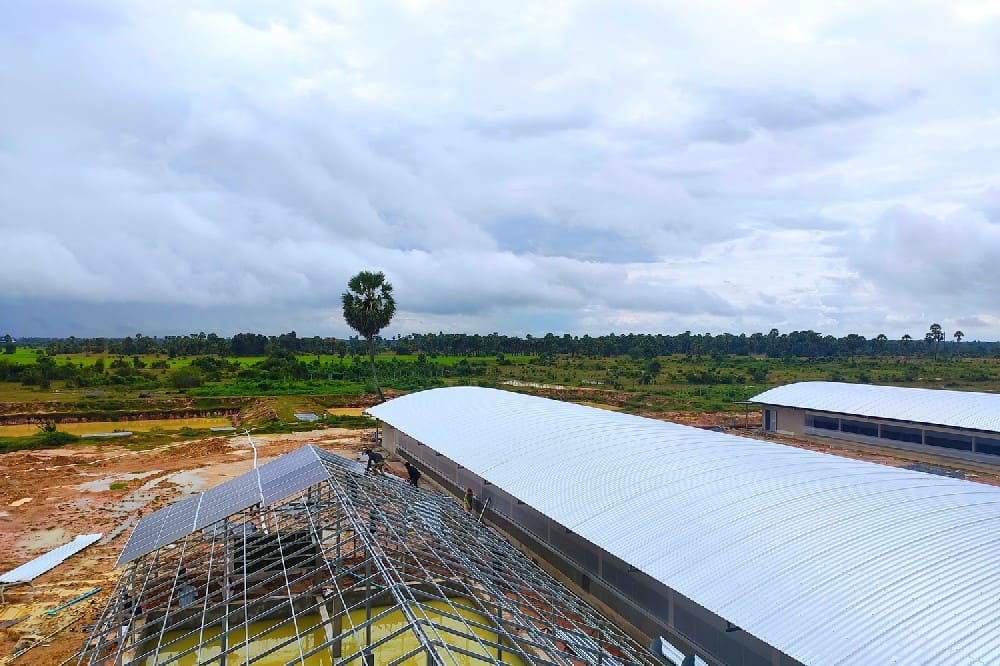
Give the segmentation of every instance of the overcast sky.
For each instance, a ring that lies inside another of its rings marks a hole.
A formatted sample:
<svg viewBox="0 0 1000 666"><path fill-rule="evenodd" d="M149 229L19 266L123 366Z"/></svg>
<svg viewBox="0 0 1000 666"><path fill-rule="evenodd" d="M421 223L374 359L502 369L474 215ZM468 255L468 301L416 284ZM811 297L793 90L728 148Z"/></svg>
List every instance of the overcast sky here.
<svg viewBox="0 0 1000 666"><path fill-rule="evenodd" d="M339 305L348 278L359 270L383 270L394 286L399 312L385 335L431 332L573 334L788 331L921 337L932 321L972 339L1000 340L1000 0L641 2L373 2L197 2L4 0L0 13L0 335L38 336L264 332L347 336Z"/></svg>

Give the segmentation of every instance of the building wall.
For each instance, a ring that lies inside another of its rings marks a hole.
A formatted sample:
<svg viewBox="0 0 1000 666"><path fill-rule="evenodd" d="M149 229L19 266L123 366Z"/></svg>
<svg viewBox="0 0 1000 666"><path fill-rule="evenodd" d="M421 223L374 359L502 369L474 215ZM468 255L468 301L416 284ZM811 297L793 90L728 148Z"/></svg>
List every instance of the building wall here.
<svg viewBox="0 0 1000 666"><path fill-rule="evenodd" d="M786 434L853 441L870 445L942 456L1000 466L1000 433L986 433L956 428L870 418L845 414L819 412L811 410L765 405L763 409L764 426L771 431Z"/></svg>
<svg viewBox="0 0 1000 666"><path fill-rule="evenodd" d="M383 446L392 453L409 460L457 496L472 488L487 521L531 549L532 553L544 560L576 584L581 590L615 610L619 615L643 633L648 642L661 634L682 647L690 647L710 663L737 666L796 666L800 663L727 622L691 600L630 566L620 559L593 544L465 468L386 423L383 430Z"/></svg>
<svg viewBox="0 0 1000 666"><path fill-rule="evenodd" d="M762 417L767 430L781 434L800 436L804 434L804 413L800 410L796 410L782 407L772 406L767 406ZM771 420L768 419L767 410L772 412Z"/></svg>

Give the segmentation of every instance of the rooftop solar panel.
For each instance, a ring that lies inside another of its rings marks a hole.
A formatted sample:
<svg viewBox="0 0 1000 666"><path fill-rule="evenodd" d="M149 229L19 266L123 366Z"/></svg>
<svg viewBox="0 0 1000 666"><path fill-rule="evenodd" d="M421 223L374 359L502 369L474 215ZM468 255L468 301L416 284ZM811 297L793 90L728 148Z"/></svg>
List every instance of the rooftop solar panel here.
<svg viewBox="0 0 1000 666"><path fill-rule="evenodd" d="M328 478L328 473L321 459L320 450L310 446L305 446L187 500L175 503L140 520L117 562L118 567L165 545L256 504L270 505ZM363 471L359 464L357 471Z"/></svg>
<svg viewBox="0 0 1000 666"><path fill-rule="evenodd" d="M363 474L365 470L365 465L359 461L351 460L341 457L318 448L314 448L313 451L323 462L331 466L341 469L345 469L354 473Z"/></svg>
<svg viewBox="0 0 1000 666"><path fill-rule="evenodd" d="M226 482L203 493L197 516L193 523L196 529L220 520L257 502L260 498L256 472L251 472Z"/></svg>

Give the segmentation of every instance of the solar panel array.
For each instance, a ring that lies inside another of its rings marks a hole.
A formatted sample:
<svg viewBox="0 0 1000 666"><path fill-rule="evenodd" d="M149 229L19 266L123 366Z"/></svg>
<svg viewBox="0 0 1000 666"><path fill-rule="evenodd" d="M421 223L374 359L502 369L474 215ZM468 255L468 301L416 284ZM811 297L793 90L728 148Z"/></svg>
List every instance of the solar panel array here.
<svg viewBox="0 0 1000 666"><path fill-rule="evenodd" d="M327 458L319 448L305 446L187 500L180 501L142 518L136 526L115 566L121 566L176 540L256 504L270 505L329 478L322 460Z"/></svg>

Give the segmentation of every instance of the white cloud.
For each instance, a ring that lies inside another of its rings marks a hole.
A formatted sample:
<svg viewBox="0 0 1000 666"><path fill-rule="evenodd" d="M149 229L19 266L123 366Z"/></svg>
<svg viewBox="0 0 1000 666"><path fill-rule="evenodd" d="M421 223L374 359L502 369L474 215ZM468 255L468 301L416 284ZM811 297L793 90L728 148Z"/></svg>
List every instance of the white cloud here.
<svg viewBox="0 0 1000 666"><path fill-rule="evenodd" d="M271 322L270 330L346 334L336 306L348 276L363 268L384 269L396 285L401 310L391 333L438 329L511 333L803 329L897 335L930 317L954 319L972 337L995 338L1000 172L998 16L992 3L699 3L538 3L310 2L292 5L261 0L205 5L120 1L104 3L10 3L0 7L0 82L6 94L0 117L0 234L19 251L0 267L0 326L22 336L150 327L149 334L201 329L231 332Z"/></svg>

